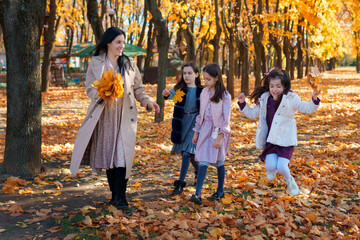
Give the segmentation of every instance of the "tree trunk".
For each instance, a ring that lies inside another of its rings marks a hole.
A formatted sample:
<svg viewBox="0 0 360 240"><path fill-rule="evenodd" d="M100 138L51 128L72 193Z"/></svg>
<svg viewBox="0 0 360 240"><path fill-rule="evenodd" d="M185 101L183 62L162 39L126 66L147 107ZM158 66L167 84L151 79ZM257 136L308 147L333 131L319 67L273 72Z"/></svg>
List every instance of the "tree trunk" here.
<svg viewBox="0 0 360 240"><path fill-rule="evenodd" d="M283 52L286 59L286 65L285 69L289 74L290 70L290 39L286 36L284 36L283 43ZM290 27L290 20L285 20L284 23L284 31L287 32L289 31ZM284 16L287 13L288 9L286 6L284 10Z"/></svg>
<svg viewBox="0 0 360 240"><path fill-rule="evenodd" d="M215 5L215 9L216 27L216 33L214 38L212 41L212 43L214 47L213 62L219 64L220 45L220 38L222 31L222 29L220 23L219 8L219 4L218 0L214 0Z"/></svg>
<svg viewBox="0 0 360 240"><path fill-rule="evenodd" d="M186 62L192 61L196 61L196 47L195 38L192 31L191 32L190 26L186 26L188 27L186 29L182 31L184 35L187 45L187 51L186 58Z"/></svg>
<svg viewBox="0 0 360 240"><path fill-rule="evenodd" d="M162 95L162 91L166 86L166 80L167 58L169 45L170 41L168 31L166 20L163 18L161 13L157 6L157 0L146 0L146 4L148 4L148 8L152 15L154 19L155 24L155 28L157 32L157 45L159 54L158 71L159 74L157 90L157 103L160 107L160 113L155 113L155 122L160 122L164 120L164 99Z"/></svg>
<svg viewBox="0 0 360 240"><path fill-rule="evenodd" d="M233 99L235 96L234 84L235 66L235 57L236 51L234 41L230 41L232 42L228 43L229 51L229 69L227 81L227 89L232 97Z"/></svg>
<svg viewBox="0 0 360 240"><path fill-rule="evenodd" d="M144 67L146 67L150 66L152 59L153 56L154 40L156 36L156 31L153 31L153 27L154 23L152 18L149 22L149 26L147 40L147 55L146 55Z"/></svg>
<svg viewBox="0 0 360 240"><path fill-rule="evenodd" d="M360 49L358 45L356 45L356 69L357 73L360 73ZM360 32L359 31L355 31L354 33L355 39L355 43L359 43Z"/></svg>
<svg viewBox="0 0 360 240"><path fill-rule="evenodd" d="M7 66L7 119L6 136L4 160L2 167L5 172L9 174L29 177L40 173L41 167L41 100L40 57L39 53L40 45L40 38L43 25L45 11L46 1L44 0L23 1L17 0L0 0L0 21L3 31L5 45Z"/></svg>
<svg viewBox="0 0 360 240"><path fill-rule="evenodd" d="M51 57L53 48L55 41L56 33L59 26L60 21L60 17L56 17L56 10L57 6L55 0L50 0L50 6L49 8L50 10L48 18L47 27L45 32L44 30L44 54L42 67L41 72L41 91L44 92L48 92L49 88L49 77L51 61Z"/></svg>
<svg viewBox="0 0 360 240"><path fill-rule="evenodd" d="M297 75L299 79L303 78L303 57L302 40L304 36L303 29L303 27L299 24L298 23L297 30L299 35L300 35L297 39ZM303 20L299 21L302 22L302 21Z"/></svg>
<svg viewBox="0 0 360 240"><path fill-rule="evenodd" d="M96 44L98 44L101 39L103 35L104 31L101 18L98 13L99 9L98 8L98 4L97 0L87 0L87 17L92 27L95 38Z"/></svg>
<svg viewBox="0 0 360 240"><path fill-rule="evenodd" d="M306 63L305 75L307 76L310 70L310 57L309 50L310 52L309 45L309 41L308 37L309 35L309 31L307 31L304 41L304 43L306 50L306 56L305 65Z"/></svg>
<svg viewBox="0 0 360 240"><path fill-rule="evenodd" d="M255 80L255 86L259 86L261 79L262 63L262 59L261 59L264 55L262 42L263 38L263 26L261 22L257 20L255 20L256 23L252 30L253 39L255 56L254 57ZM262 7L263 3L262 0L257 0L257 5L255 1L254 3L253 1L253 10L252 14L253 16L262 14ZM247 5L247 1L245 0L244 3L247 10L249 13L249 9ZM250 26L252 21L249 16L248 17L248 23Z"/></svg>
<svg viewBox="0 0 360 240"><path fill-rule="evenodd" d="M137 46L141 47L143 46L143 42L145 37L145 33L147 22L147 7L144 0L144 10L143 14L144 18L144 21L141 32L139 38L139 42L138 40ZM142 69L142 64L144 60L145 56L137 56L137 65L139 69Z"/></svg>
<svg viewBox="0 0 360 240"><path fill-rule="evenodd" d="M291 80L295 79L295 50L296 46L294 46L294 47L290 45L290 78Z"/></svg>
<svg viewBox="0 0 360 240"><path fill-rule="evenodd" d="M242 65L241 70L241 75L242 73L241 80L241 92L242 92L246 95L250 94L249 93L249 51L248 47L244 41L241 41L240 44L240 53Z"/></svg>

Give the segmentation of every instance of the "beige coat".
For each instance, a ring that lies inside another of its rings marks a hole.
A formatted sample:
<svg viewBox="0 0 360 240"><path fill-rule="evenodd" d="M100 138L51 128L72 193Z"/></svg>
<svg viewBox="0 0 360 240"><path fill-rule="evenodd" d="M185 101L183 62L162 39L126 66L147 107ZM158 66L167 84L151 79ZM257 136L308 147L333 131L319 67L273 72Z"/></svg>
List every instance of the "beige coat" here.
<svg viewBox="0 0 360 240"><path fill-rule="evenodd" d="M143 107L146 107L151 101L145 92L140 73L132 58L131 63L135 71L131 70L131 69L125 72L124 83L124 89L122 113L121 126L121 135L122 135L126 164L126 178L130 178L133 163L133 159L135 148L137 125L137 109L135 99L139 101ZM81 163L89 163L89 159L85 159L84 156L85 151L89 143L94 130L104 108L104 104L97 103L101 100L98 96L96 89L91 86L95 80L100 79L105 68L105 54L93 57L86 74L86 91L91 100L84 120L79 130L75 142L71 160L70 170L74 175L77 173Z"/></svg>

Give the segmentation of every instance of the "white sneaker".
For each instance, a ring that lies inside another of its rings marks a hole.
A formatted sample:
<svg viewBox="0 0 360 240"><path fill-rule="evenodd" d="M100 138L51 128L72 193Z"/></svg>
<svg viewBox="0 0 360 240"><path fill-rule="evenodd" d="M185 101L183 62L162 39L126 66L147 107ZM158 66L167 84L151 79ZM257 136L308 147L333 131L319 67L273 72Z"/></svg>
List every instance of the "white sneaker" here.
<svg viewBox="0 0 360 240"><path fill-rule="evenodd" d="M274 180L277 174L277 170L273 171L274 172L267 171L267 179L270 181Z"/></svg>
<svg viewBox="0 0 360 240"><path fill-rule="evenodd" d="M297 196L299 193L299 188L295 181L293 177L291 175L291 177L287 182L285 179L285 181L287 184L287 188L291 195L293 196Z"/></svg>

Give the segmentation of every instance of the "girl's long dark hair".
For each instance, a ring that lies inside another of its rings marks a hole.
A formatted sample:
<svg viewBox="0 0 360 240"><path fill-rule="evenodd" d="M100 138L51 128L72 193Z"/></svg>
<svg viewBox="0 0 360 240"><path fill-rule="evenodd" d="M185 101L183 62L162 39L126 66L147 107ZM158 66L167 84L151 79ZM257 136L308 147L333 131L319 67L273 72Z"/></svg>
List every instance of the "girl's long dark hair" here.
<svg viewBox="0 0 360 240"><path fill-rule="evenodd" d="M283 94L287 94L290 90L291 86L291 83L289 75L286 71L278 68L274 68L261 79L260 85L256 87L249 97L255 104L259 104L259 99L263 93L268 92L269 90L270 79L280 79L281 83L284 88L284 90ZM281 97L278 99L282 99L282 95Z"/></svg>
<svg viewBox="0 0 360 240"><path fill-rule="evenodd" d="M200 73L199 66L194 62L189 62L185 64L184 64L181 69L181 77L180 79L174 87L174 90L181 89L185 90L186 92L188 89L188 88L183 76L183 69L186 67L191 67L195 73L195 74L198 73L198 75L195 79L195 85L198 87L202 87L200 77Z"/></svg>
<svg viewBox="0 0 360 240"><path fill-rule="evenodd" d="M108 54L107 53L108 49L107 44L112 42L117 36L122 35L123 35L125 39L126 35L124 31L116 27L109 27L104 33L100 41L96 46L94 56L97 56L104 53ZM118 59L118 64L120 72L121 72L125 69L132 68L131 64L130 63L130 58L123 53Z"/></svg>
<svg viewBox="0 0 360 240"><path fill-rule="evenodd" d="M211 77L216 78L217 76L218 80L216 81L215 88L215 92L211 99L209 99L213 102L218 103L223 97L223 95L226 91L226 89L223 83L222 77L221 70L218 64L214 63L211 63L203 67L203 72L204 72L208 73Z"/></svg>

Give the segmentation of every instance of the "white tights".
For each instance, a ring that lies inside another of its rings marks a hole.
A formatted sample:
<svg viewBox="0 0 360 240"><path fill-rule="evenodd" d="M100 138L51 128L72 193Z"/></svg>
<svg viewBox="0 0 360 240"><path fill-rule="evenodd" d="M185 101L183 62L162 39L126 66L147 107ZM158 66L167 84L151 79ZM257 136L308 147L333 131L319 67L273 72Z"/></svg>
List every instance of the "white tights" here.
<svg viewBox="0 0 360 240"><path fill-rule="evenodd" d="M288 180L289 179L291 178L291 174L288 165L290 161L288 159L280 157L279 158L277 154L268 154L267 156L266 154L265 166L266 170L270 172L272 172L276 170L278 170L279 173L283 175L284 179Z"/></svg>

